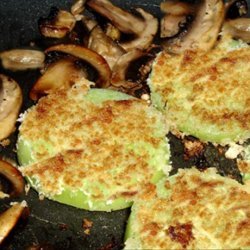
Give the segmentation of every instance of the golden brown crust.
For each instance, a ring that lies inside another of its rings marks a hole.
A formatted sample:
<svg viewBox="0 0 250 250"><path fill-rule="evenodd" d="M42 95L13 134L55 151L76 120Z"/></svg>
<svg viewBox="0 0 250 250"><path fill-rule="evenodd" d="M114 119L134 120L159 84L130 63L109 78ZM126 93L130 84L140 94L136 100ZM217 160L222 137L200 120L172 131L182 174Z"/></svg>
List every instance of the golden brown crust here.
<svg viewBox="0 0 250 250"><path fill-rule="evenodd" d="M250 69L250 50L248 46L240 49L229 50L222 46L218 46L206 54L200 54L199 52L187 51L181 55L171 55L167 53L161 53L158 57L154 65L150 80L151 87L152 91L160 95L162 99L162 103L166 103L167 110L166 114L169 120L179 128L184 126L188 131L182 131L189 133L192 129L192 133L196 136L206 133L206 137L210 133L226 134L243 134L238 137L246 137L250 130L250 77L249 73ZM189 117L193 124L187 124L183 125ZM196 135L194 131L198 128L200 132ZM237 138L234 140L241 139L247 139L245 138Z"/></svg>
<svg viewBox="0 0 250 250"><path fill-rule="evenodd" d="M120 198L131 201L144 184L152 181L156 174L163 175L163 168L167 167L168 157L168 149L165 136L167 131L162 114L149 105L144 101L139 99L107 100L97 104L97 100L92 102L79 91L74 89L68 90L60 90L40 99L37 105L28 112L20 128L20 139L31 145L34 163L22 168L22 173L26 176L36 179L38 184L36 187L47 196L51 197L62 192L64 188L74 191L88 192L91 198L106 202ZM93 91L98 91L100 98L103 91L114 94L120 93L108 90L89 90Z"/></svg>
<svg viewBox="0 0 250 250"><path fill-rule="evenodd" d="M163 195L158 186L158 191L153 192L145 190L144 194L133 209L135 221L131 225L131 231L135 230L136 234L140 235L141 249L148 249L154 248L161 249L238 249L250 247L250 241L249 237L250 229L250 193L244 190L243 186L235 181L219 176L211 168L204 173L201 173L195 169L189 170L180 170L179 174L162 183L168 191Z"/></svg>

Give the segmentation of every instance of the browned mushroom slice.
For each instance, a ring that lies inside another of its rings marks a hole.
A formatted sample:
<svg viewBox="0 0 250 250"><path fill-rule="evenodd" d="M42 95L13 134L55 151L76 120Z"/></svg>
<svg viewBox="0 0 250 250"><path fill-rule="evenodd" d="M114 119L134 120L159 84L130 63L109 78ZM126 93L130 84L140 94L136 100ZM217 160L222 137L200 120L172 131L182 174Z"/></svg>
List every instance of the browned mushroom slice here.
<svg viewBox="0 0 250 250"><path fill-rule="evenodd" d="M41 68L43 67L45 56L43 52L37 50L17 49L12 49L14 50L5 51L0 54L0 59L1 57L3 67L6 69L12 70L14 71L19 70L23 70Z"/></svg>
<svg viewBox="0 0 250 250"><path fill-rule="evenodd" d="M83 16L82 19L82 21L84 25L89 32L96 26L98 25L97 21L89 17L85 16Z"/></svg>
<svg viewBox="0 0 250 250"><path fill-rule="evenodd" d="M69 12L62 10L57 9L59 8L53 7L52 7L49 14L47 18L40 18L38 22L40 31L42 35L46 37L57 38L62 38L74 28L76 21L75 17Z"/></svg>
<svg viewBox="0 0 250 250"><path fill-rule="evenodd" d="M187 32L184 36L169 42L163 42L164 49L173 53L181 53L187 50L201 50L205 52L211 49L214 45L216 41L221 28L222 23L224 19L224 4L222 0L204 0L200 5L198 9L195 17Z"/></svg>
<svg viewBox="0 0 250 250"><path fill-rule="evenodd" d="M148 48L152 42L153 39L157 32L158 28L158 20L154 16L140 8L135 9L142 18L137 17L125 11L118 7L113 5L110 1L106 0L91 0L87 2L90 7L96 11L110 20L113 25L114 25L121 31L128 34L133 34L137 37L131 41L120 43L121 46L127 51L137 48L142 50Z"/></svg>
<svg viewBox="0 0 250 250"><path fill-rule="evenodd" d="M126 79L126 75L128 68L131 63L132 62L141 57L145 55L145 53L138 49L133 49L135 50L132 50L120 57L114 66L113 69L111 80L111 84L116 87L118 88L120 87L127 88L127 89L135 87L135 85L136 83L129 81Z"/></svg>
<svg viewBox="0 0 250 250"><path fill-rule="evenodd" d="M72 6L71 7L71 11L72 15L76 16L82 14L85 8L85 4L86 0L76 0Z"/></svg>
<svg viewBox="0 0 250 250"><path fill-rule="evenodd" d="M128 34L135 34L140 33L144 30L145 26L145 25L144 21L137 17L118 7L113 5L109 0L89 0L87 3L91 8L100 14L107 18L121 31Z"/></svg>
<svg viewBox="0 0 250 250"><path fill-rule="evenodd" d="M173 1L169 0L169 1L162 2L160 6L161 7L161 11L165 13L165 14L161 20L160 27L160 37L163 38L169 38L177 35L185 30L192 19L191 17L195 11L196 5L176 0L177 1L173 0Z"/></svg>
<svg viewBox="0 0 250 250"><path fill-rule="evenodd" d="M104 33L100 26L95 26L92 30L90 34L88 44L88 48L92 49L105 58L111 69L112 69L117 60L125 53L125 50L120 46Z"/></svg>
<svg viewBox="0 0 250 250"><path fill-rule="evenodd" d="M236 18L238 19L229 20L225 22L223 27L223 31L231 35L233 38L240 39L248 43L250 43L250 18Z"/></svg>
<svg viewBox="0 0 250 250"><path fill-rule="evenodd" d="M113 40L115 41L119 41L121 36L121 34L120 30L113 25L114 24L108 23L105 28L105 34Z"/></svg>
<svg viewBox="0 0 250 250"><path fill-rule="evenodd" d="M165 14L169 14L173 15L178 16L188 15L194 11L193 5L189 3L178 1L173 1L169 0L161 3L160 6L161 11L165 13Z"/></svg>
<svg viewBox="0 0 250 250"><path fill-rule="evenodd" d="M229 0L229 1L225 3L225 12L226 18L232 19L240 17L246 15L248 12L248 5L246 0Z"/></svg>
<svg viewBox="0 0 250 250"><path fill-rule="evenodd" d="M57 51L61 52L66 53L87 62L94 67L97 71L99 75L99 77L96 82L97 86L105 88L109 86L110 84L111 71L109 66L105 59L100 55L93 51L87 48L76 45L71 44L65 45L66 44L62 44L60 45L56 45L51 47L46 50L46 52Z"/></svg>
<svg viewBox="0 0 250 250"><path fill-rule="evenodd" d="M14 131L15 125L19 112L22 102L22 94L21 90L19 86L14 80L9 77L0 74L0 81L1 85L0 92L0 125L0 140L6 138Z"/></svg>
<svg viewBox="0 0 250 250"><path fill-rule="evenodd" d="M162 38L169 37L167 38L172 37L176 35L180 32L181 28L187 21L186 16L180 16L168 14L169 15L165 15L161 20L161 24L160 37Z"/></svg>
<svg viewBox="0 0 250 250"><path fill-rule="evenodd" d="M22 216L24 212L27 208L23 201L22 203L17 203L13 205L13 206L9 208L1 214L0 215L0 244L1 244L15 226L19 220Z"/></svg>
<svg viewBox="0 0 250 250"><path fill-rule="evenodd" d="M82 68L77 65L76 66L76 61L71 58L63 58L49 65L45 72L44 73L36 82L32 88L30 92L30 98L33 100L37 100L42 96L50 93L50 92L60 88L69 88L76 82L82 78L87 78L87 74L86 73Z"/></svg>
<svg viewBox="0 0 250 250"><path fill-rule="evenodd" d="M12 165L6 161L0 159L0 175L4 177L6 180L10 182L12 190L9 194L11 196L17 196L21 194L24 190L24 187L25 183L22 175L17 168Z"/></svg>
<svg viewBox="0 0 250 250"><path fill-rule="evenodd" d="M145 27L143 31L139 33L136 33L136 38L130 41L120 43L123 48L127 51L129 51L135 49L135 48L143 50L147 49L151 44L158 30L158 20L152 15L148 13L142 9L141 8L137 8L136 11L143 17L145 25Z"/></svg>

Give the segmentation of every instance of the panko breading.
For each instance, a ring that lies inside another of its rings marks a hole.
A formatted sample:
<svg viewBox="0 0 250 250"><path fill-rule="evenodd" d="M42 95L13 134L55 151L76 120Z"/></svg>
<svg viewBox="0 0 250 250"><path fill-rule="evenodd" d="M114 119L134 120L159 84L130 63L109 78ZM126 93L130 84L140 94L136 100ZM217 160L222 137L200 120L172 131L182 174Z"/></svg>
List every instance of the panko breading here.
<svg viewBox="0 0 250 250"><path fill-rule="evenodd" d="M163 52L159 54L153 66L152 72L149 81L150 88L151 88L153 104L164 111L168 121L172 124L172 130L176 129L186 134L195 136L202 140L217 143L226 144L235 141L245 140L250 137L250 62L250 47L246 44L225 38L216 47L206 54L195 51L187 51L180 55L172 55Z"/></svg>
<svg viewBox="0 0 250 250"><path fill-rule="evenodd" d="M91 210L104 210L119 209L130 206L134 198L146 183L155 182L170 171L168 164L169 150L166 136L168 129L161 113L154 108L149 106L146 102L115 91L108 90L92 89L85 93L73 88L69 90L61 90L41 99L38 104L27 113L21 126L18 144L18 155L20 163L24 165L21 169L22 173L27 177L33 187L45 196L70 205Z"/></svg>
<svg viewBox="0 0 250 250"><path fill-rule="evenodd" d="M148 185L148 187L133 205L126 233L125 249L248 249L250 246L250 191L245 189L242 185L231 179L223 177L217 174L213 168L209 169L204 172L200 172L194 168L192 169L180 170L178 174L161 181L156 186L152 185Z"/></svg>

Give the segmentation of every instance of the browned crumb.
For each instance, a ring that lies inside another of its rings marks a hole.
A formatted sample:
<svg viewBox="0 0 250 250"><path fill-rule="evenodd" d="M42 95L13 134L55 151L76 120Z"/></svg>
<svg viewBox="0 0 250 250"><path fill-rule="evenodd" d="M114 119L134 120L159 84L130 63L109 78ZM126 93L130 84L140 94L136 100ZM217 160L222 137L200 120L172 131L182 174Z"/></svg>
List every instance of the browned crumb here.
<svg viewBox="0 0 250 250"><path fill-rule="evenodd" d="M4 147L9 146L11 142L10 139L5 139L1 141L0 140L0 145Z"/></svg>
<svg viewBox="0 0 250 250"><path fill-rule="evenodd" d="M225 153L225 148L220 146L217 147L219 154L224 155Z"/></svg>
<svg viewBox="0 0 250 250"><path fill-rule="evenodd" d="M69 226L67 224L61 223L59 225L60 230L64 231L68 230Z"/></svg>
<svg viewBox="0 0 250 250"><path fill-rule="evenodd" d="M240 172L245 173L249 173L250 171L250 165L247 161L241 160L237 160L237 165L240 171Z"/></svg>
<svg viewBox="0 0 250 250"><path fill-rule="evenodd" d="M187 160L192 157L197 157L203 153L204 148L204 144L197 140L189 140L185 139L183 140L184 146L184 158Z"/></svg>
<svg viewBox="0 0 250 250"><path fill-rule="evenodd" d="M89 235L90 235L90 230L93 225L93 222L87 219L83 219L82 226L82 227L84 230L84 234Z"/></svg>

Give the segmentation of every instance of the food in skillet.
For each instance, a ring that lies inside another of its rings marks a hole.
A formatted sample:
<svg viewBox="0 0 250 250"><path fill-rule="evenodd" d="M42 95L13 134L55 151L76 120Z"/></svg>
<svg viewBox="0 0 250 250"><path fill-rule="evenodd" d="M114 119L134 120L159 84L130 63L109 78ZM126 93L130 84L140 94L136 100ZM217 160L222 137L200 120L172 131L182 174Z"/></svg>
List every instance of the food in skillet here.
<svg viewBox="0 0 250 250"><path fill-rule="evenodd" d="M26 202L22 202L20 203L16 203L12 204L12 206L0 214L0 245L15 226L22 216L24 216L27 211L27 206Z"/></svg>
<svg viewBox="0 0 250 250"><path fill-rule="evenodd" d="M156 186L145 187L143 193L133 205L126 232L126 236L125 249L249 249L250 245L249 230L250 232L250 193L243 188L244 186L231 179L222 177L216 173L216 170L212 168L201 173L197 169L193 168L179 171L179 173L166 179L160 180Z"/></svg>
<svg viewBox="0 0 250 250"><path fill-rule="evenodd" d="M21 89L17 83L12 79L11 78L1 74L0 77L0 140L6 138L14 131L17 117L18 117L22 102L23 96L22 98L22 93Z"/></svg>
<svg viewBox="0 0 250 250"><path fill-rule="evenodd" d="M249 86L250 77L249 73L250 69L250 48L246 43L234 40L227 36L220 39L215 48L204 54L204 51L187 51L179 55L173 55L166 53L161 53L157 58L153 66L149 82L151 90L151 97L154 105L164 112L168 121L172 124L172 129L177 129L185 134L192 135L204 141L208 141L216 143L225 144L232 142L243 141L250 137L250 84Z"/></svg>
<svg viewBox="0 0 250 250"><path fill-rule="evenodd" d="M65 156L65 159L70 159L71 155L70 156L71 153L71 151L70 154ZM51 162L49 160L48 165L49 167L51 163ZM44 163L43 161L42 164ZM74 154L73 153L73 155L74 155ZM63 157L63 159L64 159L64 158ZM57 160L57 159L56 158L56 160ZM46 163L47 163L47 162L46 161ZM39 167L40 167L40 166L39 165Z"/></svg>
<svg viewBox="0 0 250 250"><path fill-rule="evenodd" d="M70 90L65 89L59 90L40 99L37 105L28 110L19 129L19 137L17 147L17 151L19 162L22 166L20 170L30 183L40 194L57 201L84 209L106 211L121 209L131 206L132 202L143 187L149 183L155 183L171 170L168 164L169 150L166 135L168 131L163 115L153 107L149 106L147 102L116 91L100 89L88 89L86 82L74 85Z"/></svg>
<svg viewBox="0 0 250 250"><path fill-rule="evenodd" d="M242 152L241 155L243 156L237 159L237 164L240 171L241 171L244 184L248 185L249 187L250 183L250 146L249 142L243 147L242 148Z"/></svg>
<svg viewBox="0 0 250 250"><path fill-rule="evenodd" d="M9 197L14 198L18 197L23 193L25 184L24 178L18 169L10 163L0 158L0 199L4 199ZM24 200L23 202L14 203L10 204L12 206L6 209L0 213L0 245L13 229L17 223L24 214L24 213L29 211L28 210L27 204Z"/></svg>

